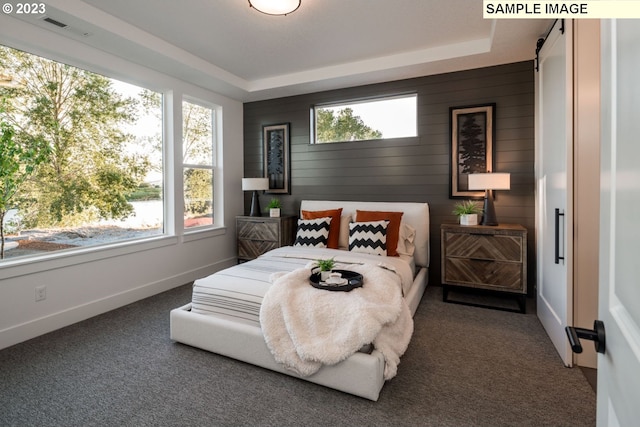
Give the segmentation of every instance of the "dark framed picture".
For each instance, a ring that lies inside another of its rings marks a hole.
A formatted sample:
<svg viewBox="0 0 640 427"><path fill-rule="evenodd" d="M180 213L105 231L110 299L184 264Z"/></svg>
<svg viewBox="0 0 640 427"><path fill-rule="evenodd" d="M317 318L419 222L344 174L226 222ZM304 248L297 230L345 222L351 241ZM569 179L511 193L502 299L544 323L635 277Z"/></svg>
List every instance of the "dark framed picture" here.
<svg viewBox="0 0 640 427"><path fill-rule="evenodd" d="M495 113L496 103L491 104L450 108L451 157L450 162L450 198L480 198L484 197L484 191L470 191L468 187L468 175L472 173L484 173L493 171L494 161Z"/></svg>
<svg viewBox="0 0 640 427"><path fill-rule="evenodd" d="M289 157L289 153L290 149L289 144L289 123L282 124L263 126L264 177L269 179L269 188L265 193L281 193L290 194Z"/></svg>

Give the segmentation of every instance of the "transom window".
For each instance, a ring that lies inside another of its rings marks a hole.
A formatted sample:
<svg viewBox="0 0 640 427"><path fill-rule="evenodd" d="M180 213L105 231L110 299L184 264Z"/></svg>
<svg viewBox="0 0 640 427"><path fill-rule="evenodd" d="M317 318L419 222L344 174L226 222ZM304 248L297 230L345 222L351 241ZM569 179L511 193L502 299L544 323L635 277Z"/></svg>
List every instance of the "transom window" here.
<svg viewBox="0 0 640 427"><path fill-rule="evenodd" d="M312 120L313 142L318 144L327 143L412 137L417 136L417 94L411 94L380 98L345 101L337 103L315 105L312 109Z"/></svg>

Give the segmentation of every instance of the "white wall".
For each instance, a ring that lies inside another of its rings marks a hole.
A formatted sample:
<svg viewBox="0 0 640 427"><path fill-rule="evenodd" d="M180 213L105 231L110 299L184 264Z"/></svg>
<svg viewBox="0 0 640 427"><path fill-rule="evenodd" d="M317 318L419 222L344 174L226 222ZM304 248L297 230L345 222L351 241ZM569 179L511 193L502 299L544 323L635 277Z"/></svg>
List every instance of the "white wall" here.
<svg viewBox="0 0 640 427"><path fill-rule="evenodd" d="M181 204L169 212L165 224L171 235L130 244L122 243L110 248L89 248L80 253L53 258L49 256L26 260L4 261L0 264L0 349L57 329L186 283L235 263L236 246L235 235L235 216L243 213L243 194L241 190L241 181L243 170L243 107L241 103L95 49L84 44L4 15L0 15L0 43L165 93L167 98L165 113L174 116L176 126L167 125L165 129L165 142L168 150L181 155L180 138L180 112L182 95L193 97L222 107L222 144L219 148L217 166L224 177L221 187L216 189L224 194L224 206L216 208L216 217L222 217L224 227L199 233L173 233L175 219L182 221ZM170 192L167 198L181 200L181 195L173 190L181 187L182 166L177 156L175 160L167 162L165 170L174 172L165 185ZM47 298L43 301L35 302L35 286L47 285Z"/></svg>

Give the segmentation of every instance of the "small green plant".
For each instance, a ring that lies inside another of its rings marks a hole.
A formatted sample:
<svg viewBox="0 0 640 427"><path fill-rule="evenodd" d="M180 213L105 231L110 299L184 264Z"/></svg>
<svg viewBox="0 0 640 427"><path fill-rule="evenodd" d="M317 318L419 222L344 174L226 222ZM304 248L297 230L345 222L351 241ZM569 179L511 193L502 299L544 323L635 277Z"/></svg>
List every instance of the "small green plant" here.
<svg viewBox="0 0 640 427"><path fill-rule="evenodd" d="M317 266L319 267L321 271L330 271L334 268L335 264L335 262L334 258L329 258L331 259L322 259L316 260Z"/></svg>
<svg viewBox="0 0 640 427"><path fill-rule="evenodd" d="M469 200L460 202L455 205L452 213L458 216L466 215L471 214L481 214L483 210L476 202Z"/></svg>
<svg viewBox="0 0 640 427"><path fill-rule="evenodd" d="M266 209L279 209L281 208L281 204L280 200L276 198L272 198L269 203Z"/></svg>

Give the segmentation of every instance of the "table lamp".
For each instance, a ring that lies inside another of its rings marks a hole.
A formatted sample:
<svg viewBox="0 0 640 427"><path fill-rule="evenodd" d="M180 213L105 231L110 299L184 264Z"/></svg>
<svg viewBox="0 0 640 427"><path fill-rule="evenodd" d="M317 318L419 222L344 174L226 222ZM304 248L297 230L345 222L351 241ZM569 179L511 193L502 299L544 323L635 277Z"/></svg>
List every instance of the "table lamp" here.
<svg viewBox="0 0 640 427"><path fill-rule="evenodd" d="M253 191L252 199L250 216L261 216L261 210L260 208L258 191L269 190L269 182L268 178L242 178L242 191Z"/></svg>
<svg viewBox="0 0 640 427"><path fill-rule="evenodd" d="M476 173L468 175L468 186L469 190L485 190L483 213L483 218L480 225L495 226L499 224L496 218L493 197L493 190L510 190L510 173Z"/></svg>

